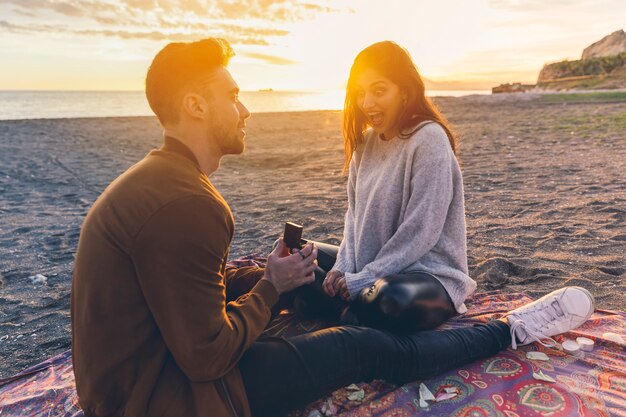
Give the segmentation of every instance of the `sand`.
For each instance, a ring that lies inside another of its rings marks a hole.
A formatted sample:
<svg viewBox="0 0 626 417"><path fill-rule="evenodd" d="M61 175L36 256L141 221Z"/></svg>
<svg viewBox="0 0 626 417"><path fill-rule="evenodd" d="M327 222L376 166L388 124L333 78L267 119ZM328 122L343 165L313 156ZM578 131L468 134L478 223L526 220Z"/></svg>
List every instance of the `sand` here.
<svg viewBox="0 0 626 417"><path fill-rule="evenodd" d="M534 297L565 285L581 285L595 293L599 308L626 310L626 144L626 103L546 104L537 94L520 96L445 98L435 100L462 136L461 155L465 184L470 274L479 282L478 291L498 290L528 293ZM155 118L125 118L0 121L0 280L0 377L6 377L71 347L69 304L72 269L80 225L91 204L108 183L161 142L161 132ZM236 218L236 231L231 258L253 253L266 254L288 219L305 225L305 237L333 243L340 242L346 205L345 179L341 174L343 155L339 112L255 114L249 122L246 154L226 157L212 179L229 202ZM38 273L47 277L47 284L33 284L30 278Z"/></svg>

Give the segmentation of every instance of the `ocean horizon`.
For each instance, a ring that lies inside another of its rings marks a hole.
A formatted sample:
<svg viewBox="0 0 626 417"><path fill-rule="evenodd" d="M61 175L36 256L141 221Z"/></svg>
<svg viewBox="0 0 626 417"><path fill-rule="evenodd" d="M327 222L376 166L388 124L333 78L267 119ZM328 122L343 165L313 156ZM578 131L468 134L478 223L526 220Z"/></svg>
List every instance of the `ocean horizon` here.
<svg viewBox="0 0 626 417"><path fill-rule="evenodd" d="M154 116L147 102L143 91L50 91L6 90L0 92L0 120L44 119L57 118L125 117ZM342 110L343 106L345 90L338 90L318 92L304 91L289 91L264 90L260 91L241 91L240 99L252 113L300 111ZM474 94L490 94L491 90L428 90L427 96L448 96L455 97Z"/></svg>

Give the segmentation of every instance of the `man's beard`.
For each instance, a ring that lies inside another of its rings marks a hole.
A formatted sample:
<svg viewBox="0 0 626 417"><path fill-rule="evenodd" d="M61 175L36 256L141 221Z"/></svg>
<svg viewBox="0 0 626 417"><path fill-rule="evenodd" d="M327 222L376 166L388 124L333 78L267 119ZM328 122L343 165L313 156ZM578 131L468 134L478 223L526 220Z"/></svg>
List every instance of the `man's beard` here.
<svg viewBox="0 0 626 417"><path fill-rule="evenodd" d="M211 120L211 135L218 146L222 155L233 154L235 155L240 154L244 151L245 145L239 129L229 129L217 119L215 118Z"/></svg>
<svg viewBox="0 0 626 417"><path fill-rule="evenodd" d="M244 141L239 135L239 131L235 132L236 133L225 134L218 137L218 143L223 155L231 154L234 155L240 154L244 151L245 147Z"/></svg>

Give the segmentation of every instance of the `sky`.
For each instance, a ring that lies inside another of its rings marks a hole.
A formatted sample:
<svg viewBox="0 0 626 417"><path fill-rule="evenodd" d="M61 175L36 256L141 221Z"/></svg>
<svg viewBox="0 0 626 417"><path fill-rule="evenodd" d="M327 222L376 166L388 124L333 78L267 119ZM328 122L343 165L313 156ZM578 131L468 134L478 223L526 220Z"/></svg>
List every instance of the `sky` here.
<svg viewBox="0 0 626 417"><path fill-rule="evenodd" d="M243 91L263 89L307 91L321 91L343 89L353 59L360 50L377 41L392 40L409 50L430 90L486 89L505 82L534 83L543 63L579 59L584 47L625 26L626 0L369 0L314 0L292 1L279 0L227 1L191 0L0 0L0 90L142 90L146 70L155 54L169 42L194 40L214 36L228 38L237 54L228 67Z"/></svg>

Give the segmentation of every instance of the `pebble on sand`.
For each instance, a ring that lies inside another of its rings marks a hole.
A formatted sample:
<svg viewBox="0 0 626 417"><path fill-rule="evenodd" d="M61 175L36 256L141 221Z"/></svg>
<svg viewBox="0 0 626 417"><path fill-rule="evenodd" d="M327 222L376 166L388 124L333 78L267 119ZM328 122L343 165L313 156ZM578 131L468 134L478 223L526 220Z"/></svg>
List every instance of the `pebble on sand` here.
<svg viewBox="0 0 626 417"><path fill-rule="evenodd" d="M41 274L37 274L33 276L30 276L29 279L31 280L32 284L36 285L40 284L43 285L47 285L47 277Z"/></svg>

